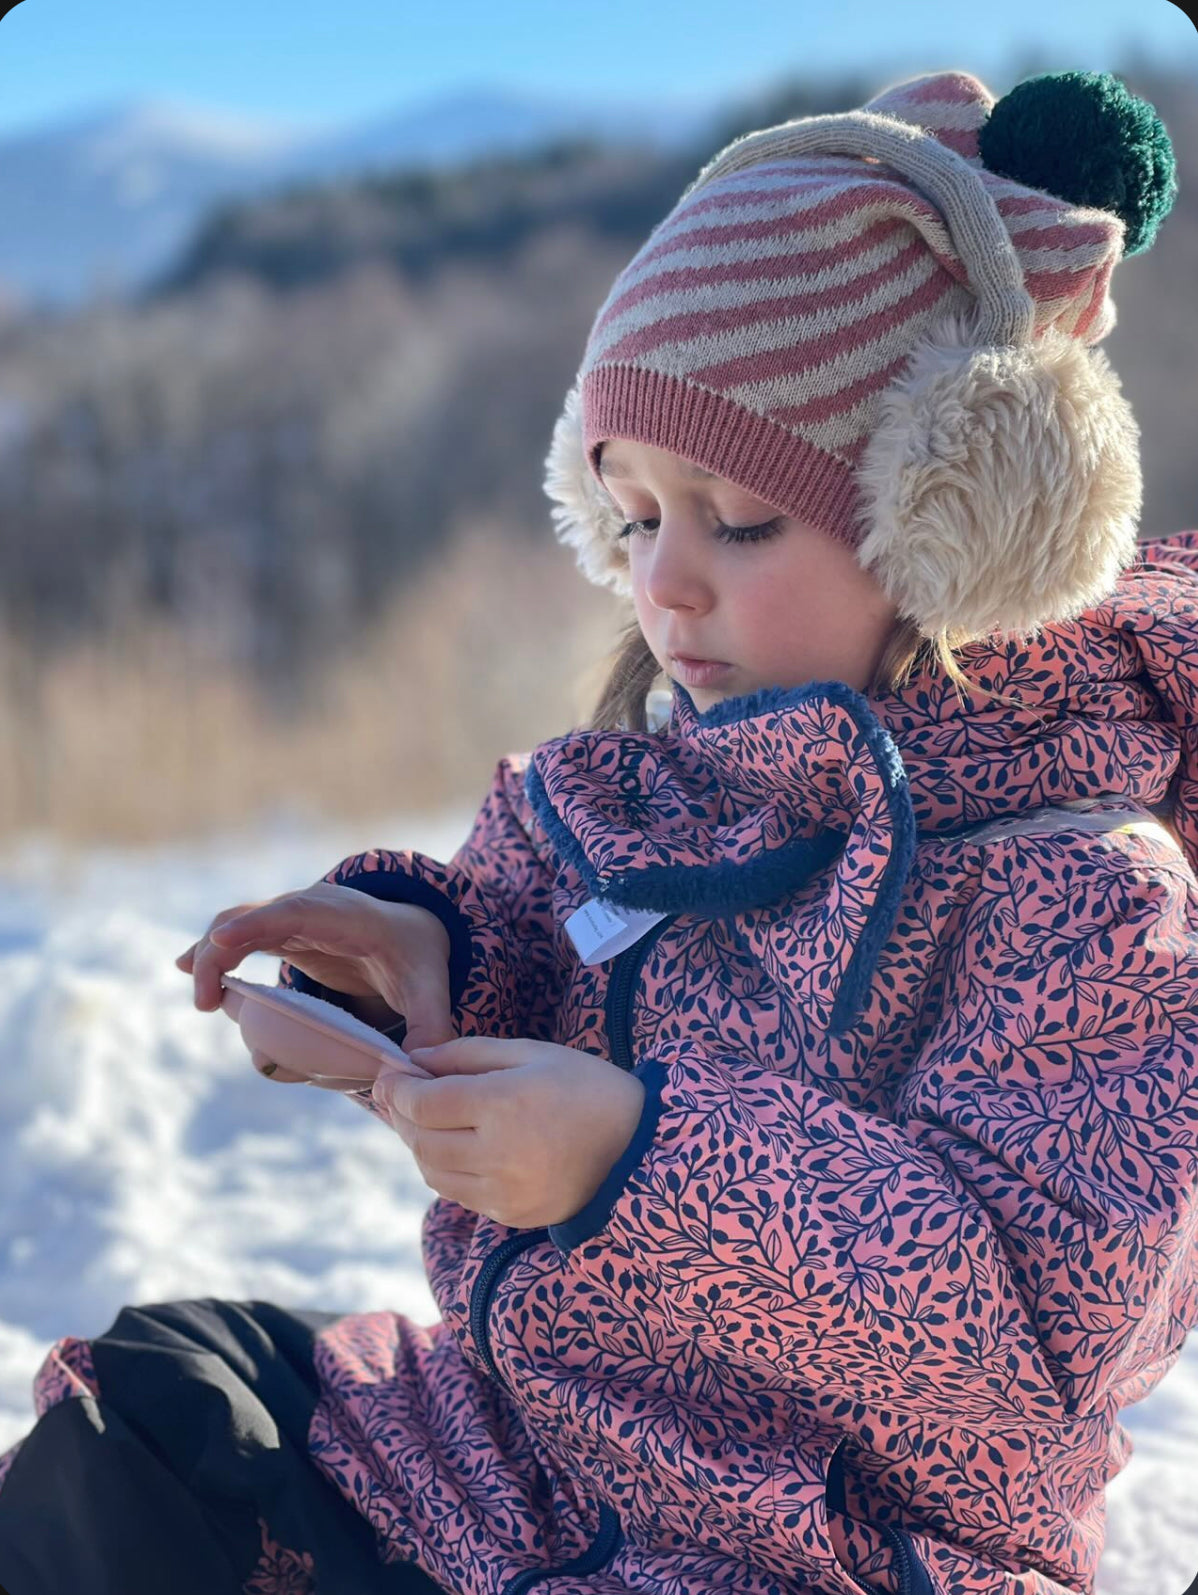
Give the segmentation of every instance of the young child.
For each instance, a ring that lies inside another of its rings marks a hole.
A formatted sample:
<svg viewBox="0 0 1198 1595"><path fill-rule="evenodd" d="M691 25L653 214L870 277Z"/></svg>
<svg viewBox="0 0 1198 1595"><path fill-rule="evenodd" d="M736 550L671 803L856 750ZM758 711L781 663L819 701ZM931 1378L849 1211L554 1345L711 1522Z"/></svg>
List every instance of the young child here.
<svg viewBox="0 0 1198 1595"><path fill-rule="evenodd" d="M0 1497L0 1580L16 1595L442 1590L452 1595L933 1595L1078 1595L1092 1589L1103 1541L1104 1487L1132 1450L1118 1413L1161 1380L1194 1322L1198 1037L1198 532L1140 547L1137 427L1098 343L1113 323L1112 267L1149 244L1176 191L1169 139L1152 109L1106 75L1033 78L999 102L973 76L948 71L897 85L856 112L800 120L735 141L703 170L612 285L553 441L547 477L558 533L636 612L593 724L501 761L471 835L448 865L413 850L375 850L341 861L324 884L425 912L440 941L445 1010L420 995L420 1031L456 1037L417 1057L432 1077L379 1082L375 1099L436 1191L421 1237L439 1322L209 1300L124 1309L106 1335L58 1342L38 1376L38 1425L11 1455ZM281 982L354 1005L332 950L279 923L296 905L283 898L194 953L195 977L289 942ZM669 712L646 722L646 699L664 675ZM346 942L345 967L382 956Z"/></svg>

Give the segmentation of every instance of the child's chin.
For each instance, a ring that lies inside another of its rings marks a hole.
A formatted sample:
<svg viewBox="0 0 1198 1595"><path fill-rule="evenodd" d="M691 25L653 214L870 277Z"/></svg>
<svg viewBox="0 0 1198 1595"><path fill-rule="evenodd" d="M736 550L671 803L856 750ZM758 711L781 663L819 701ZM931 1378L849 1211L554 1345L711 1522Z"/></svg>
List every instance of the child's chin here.
<svg viewBox="0 0 1198 1595"><path fill-rule="evenodd" d="M701 712L734 695L731 691L716 689L704 689L694 688L689 690L697 709Z"/></svg>

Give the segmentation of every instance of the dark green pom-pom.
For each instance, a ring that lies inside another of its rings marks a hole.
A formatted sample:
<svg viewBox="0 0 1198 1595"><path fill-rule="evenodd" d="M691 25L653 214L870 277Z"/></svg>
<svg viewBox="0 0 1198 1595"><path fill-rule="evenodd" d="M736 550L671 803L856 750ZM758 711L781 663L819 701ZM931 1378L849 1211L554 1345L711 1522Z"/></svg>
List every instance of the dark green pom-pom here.
<svg viewBox="0 0 1198 1595"><path fill-rule="evenodd" d="M1133 255L1150 248L1177 195L1176 163L1169 136L1153 105L1131 93L1119 79L1108 73L1074 71L1039 75L1020 84L995 104L979 134L979 154L988 170L1078 205L1105 209L1118 215L1126 225L1124 255Z"/></svg>

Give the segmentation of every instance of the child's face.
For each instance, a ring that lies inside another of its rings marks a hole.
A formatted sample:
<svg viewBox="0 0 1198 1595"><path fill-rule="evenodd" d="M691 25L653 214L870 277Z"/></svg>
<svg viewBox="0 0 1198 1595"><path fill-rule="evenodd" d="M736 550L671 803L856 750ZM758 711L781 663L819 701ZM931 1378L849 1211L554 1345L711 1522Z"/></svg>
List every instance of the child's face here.
<svg viewBox="0 0 1198 1595"><path fill-rule="evenodd" d="M797 520L779 515L771 506L722 478L705 473L678 456L649 445L618 439L603 444L599 465L608 492L625 522L648 522L625 535L636 612L645 639L664 673L686 685L700 712L723 699L765 686L795 687L809 680L838 679L863 692L871 681L898 614L873 576L859 566L852 548ZM729 667L700 682L673 655L724 662ZM722 528L755 527L773 522L772 534L753 541L727 541Z"/></svg>

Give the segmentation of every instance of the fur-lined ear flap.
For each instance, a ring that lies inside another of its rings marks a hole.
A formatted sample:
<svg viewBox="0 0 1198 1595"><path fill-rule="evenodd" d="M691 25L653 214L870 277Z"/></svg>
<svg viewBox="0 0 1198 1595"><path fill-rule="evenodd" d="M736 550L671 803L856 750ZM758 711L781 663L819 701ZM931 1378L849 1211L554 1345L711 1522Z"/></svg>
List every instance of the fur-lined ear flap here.
<svg viewBox="0 0 1198 1595"><path fill-rule="evenodd" d="M555 506L550 511L558 541L575 548L578 567L594 584L611 587L626 597L631 595L627 551L618 539L623 523L587 465L583 441L580 385L576 383L567 396L563 411L555 425L551 445L545 464L544 490Z"/></svg>
<svg viewBox="0 0 1198 1595"><path fill-rule="evenodd" d="M902 376L880 397L880 419L859 461L860 510L865 533L856 553L861 566L872 571L901 615L913 617L926 637L944 634L957 645L987 637L1027 638L1047 624L1073 619L1111 593L1121 571L1135 560L1142 492L1138 425L1105 354L1052 327L1026 347L977 347L970 317L955 314L939 322L917 345Z"/></svg>

